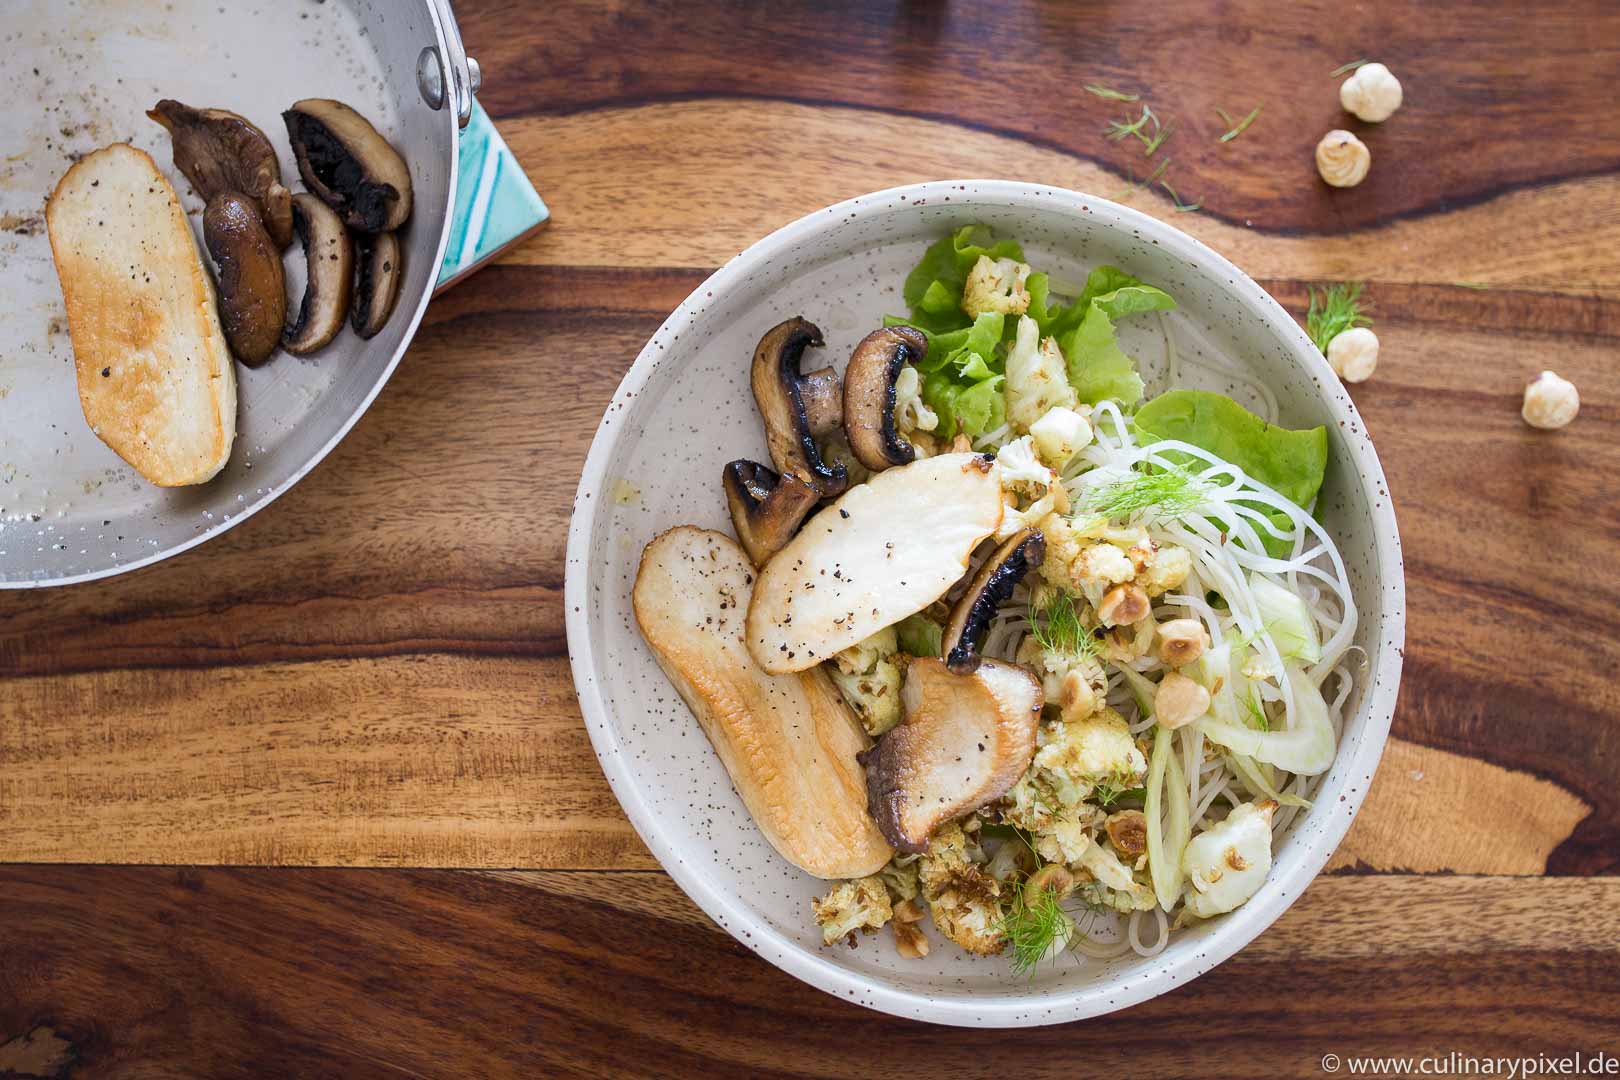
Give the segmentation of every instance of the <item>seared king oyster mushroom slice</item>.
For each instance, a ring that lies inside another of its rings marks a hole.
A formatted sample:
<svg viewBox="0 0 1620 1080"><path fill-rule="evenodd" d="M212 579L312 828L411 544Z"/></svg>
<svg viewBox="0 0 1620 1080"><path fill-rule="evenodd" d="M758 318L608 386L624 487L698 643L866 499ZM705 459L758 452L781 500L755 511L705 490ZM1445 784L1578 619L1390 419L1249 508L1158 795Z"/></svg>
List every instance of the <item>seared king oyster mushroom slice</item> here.
<svg viewBox="0 0 1620 1080"><path fill-rule="evenodd" d="M325 346L339 331L348 312L353 276L353 246L348 233L336 213L314 195L300 192L293 200L295 230L304 249L307 272L306 289L294 322L284 332L282 345L287 351L296 355L305 355Z"/></svg>
<svg viewBox="0 0 1620 1080"><path fill-rule="evenodd" d="M738 539L755 566L762 566L789 541L821 498L815 488L791 475L781 476L760 463L739 459L728 464L723 471L723 481L728 507Z"/></svg>
<svg viewBox="0 0 1620 1080"><path fill-rule="evenodd" d="M304 184L340 215L351 228L374 233L396 230L409 218L412 207L412 189L409 171L401 156L365 118L349 106L331 99L304 99L282 114Z"/></svg>
<svg viewBox="0 0 1620 1080"><path fill-rule="evenodd" d="M767 672L804 671L932 603L963 577L975 547L999 527L1004 511L998 464L983 454L955 452L880 472L816 514L763 568L748 611L747 638L750 651Z"/></svg>
<svg viewBox="0 0 1620 1080"><path fill-rule="evenodd" d="M1009 538L982 564L968 588L957 601L943 635L942 646L947 664L952 672L963 675L971 674L982 662L977 652L978 644L1003 603L1007 600L1027 572L1040 566L1045 554L1045 538L1039 530L1026 529Z"/></svg>
<svg viewBox="0 0 1620 1080"><path fill-rule="evenodd" d="M819 328L801 317L794 317L775 326L762 337L755 351L751 369L751 386L765 427L768 447L777 470L813 485L822 496L838 495L848 486L848 469L843 465L829 466L824 460L816 441L818 433L824 434L836 427L838 412L837 376L826 368L806 376L799 371L805 348L825 344Z"/></svg>
<svg viewBox="0 0 1620 1080"><path fill-rule="evenodd" d="M1040 683L1022 667L996 660L982 660L971 675L955 675L939 657L916 658L908 665L901 696L903 719L870 750L859 756L867 771L868 809L886 840L902 853L924 852L936 828L983 806L1005 794L1027 770L1036 749L1036 734L1044 698Z"/></svg>
<svg viewBox="0 0 1620 1080"><path fill-rule="evenodd" d="M871 742L822 668L789 675L767 675L753 660L743 641L742 610L757 576L739 545L720 533L681 525L658 536L644 549L632 593L636 621L659 664L708 737L748 811L771 844L789 861L816 877L836 879L860 878L877 872L894 854L866 810L866 779L857 757Z"/></svg>
<svg viewBox="0 0 1620 1080"><path fill-rule="evenodd" d="M927 337L920 331L910 326L891 326L872 332L858 344L852 354L844 379L843 420L850 446L858 461L872 472L910 463L916 456L914 447L899 436L896 425L896 383L902 369L923 359L928 349Z"/></svg>

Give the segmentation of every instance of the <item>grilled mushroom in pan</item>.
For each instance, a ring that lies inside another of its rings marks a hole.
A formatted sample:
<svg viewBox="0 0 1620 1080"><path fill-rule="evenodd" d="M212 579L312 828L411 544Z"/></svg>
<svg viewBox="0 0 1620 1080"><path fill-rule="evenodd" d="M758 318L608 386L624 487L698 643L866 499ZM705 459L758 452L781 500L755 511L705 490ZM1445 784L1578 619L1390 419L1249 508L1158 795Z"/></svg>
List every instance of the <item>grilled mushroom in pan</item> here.
<svg viewBox="0 0 1620 1080"><path fill-rule="evenodd" d="M355 278L351 322L356 333L363 339L369 339L380 331L391 313L397 299L402 275L400 247L395 233L389 232L376 234L356 233L355 238Z"/></svg>
<svg viewBox="0 0 1620 1080"><path fill-rule="evenodd" d="M408 168L399 154L363 116L343 103L329 99L305 99L282 114L301 175L308 188L333 208L352 229L374 233L396 230L409 218L412 207L412 189Z"/></svg>
<svg viewBox="0 0 1620 1080"><path fill-rule="evenodd" d="M166 128L171 138L174 163L205 202L229 192L240 192L253 200L262 216L265 228L280 249L286 248L293 238L291 194L282 184L279 164L274 147L260 129L238 114L223 109L196 109L171 99L163 99L146 115Z"/></svg>
<svg viewBox="0 0 1620 1080"><path fill-rule="evenodd" d="M911 462L916 456L914 446L899 436L896 425L896 382L904 367L922 360L928 349L927 337L920 331L910 326L893 326L874 331L859 343L852 354L844 379L843 421L852 451L861 464L874 472Z"/></svg>
<svg viewBox="0 0 1620 1080"><path fill-rule="evenodd" d="M836 397L827 390L833 378L828 371L819 371L807 376L799 372L805 348L825 344L819 328L801 317L794 317L769 330L756 347L751 370L752 388L763 420L770 454L778 472L795 476L815 487L822 496L839 495L848 485L848 470L844 465L828 466L817 443L816 427L826 428L838 414L830 408Z"/></svg>
<svg viewBox="0 0 1620 1080"><path fill-rule="evenodd" d="M293 198L294 227L304 250L307 273L306 289L295 319L284 333L282 344L287 351L299 355L311 353L329 343L341 327L349 310L353 276L353 247L349 234L338 215L321 200L310 193L300 193Z"/></svg>
<svg viewBox="0 0 1620 1080"><path fill-rule="evenodd" d="M235 192L226 192L210 198L203 214L204 243L218 267L218 312L231 352L246 365L257 365L269 357L281 338L287 305L285 283L280 252L264 226L258 208L248 196Z"/></svg>
<svg viewBox="0 0 1620 1080"><path fill-rule="evenodd" d="M738 539L756 567L762 566L791 539L807 516L813 511L821 496L814 487L791 475L780 475L763 465L747 460L738 460L726 465L723 474L723 484L730 513Z"/></svg>
<svg viewBox="0 0 1620 1080"><path fill-rule="evenodd" d="M977 646L1003 603L1027 572L1040 566L1045 554L1045 540L1040 530L1026 529L1006 540L980 568L954 607L943 635L942 647L948 669L959 675L973 674L982 662Z"/></svg>

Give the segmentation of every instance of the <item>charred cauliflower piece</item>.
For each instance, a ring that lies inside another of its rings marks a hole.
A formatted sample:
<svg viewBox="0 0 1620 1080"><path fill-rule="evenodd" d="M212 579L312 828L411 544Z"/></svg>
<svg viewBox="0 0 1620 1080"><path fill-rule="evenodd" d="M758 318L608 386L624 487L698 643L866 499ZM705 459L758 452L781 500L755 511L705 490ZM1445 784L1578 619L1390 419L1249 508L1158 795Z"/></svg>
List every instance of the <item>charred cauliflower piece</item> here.
<svg viewBox="0 0 1620 1080"><path fill-rule="evenodd" d="M1022 314L1027 311L1031 298L1025 283L1031 271L1030 265L1008 258L992 258L987 255L981 255L969 273L964 284L962 309L971 319L988 312L998 312L1006 314Z"/></svg>
<svg viewBox="0 0 1620 1080"><path fill-rule="evenodd" d="M1079 720L1060 720L1045 726L1039 734L1034 766L1046 774L1067 805L1076 805L1084 800L1098 784L1106 783L1116 786L1135 787L1146 774L1146 759L1131 737L1124 719L1113 709L1105 707L1091 715Z"/></svg>
<svg viewBox="0 0 1620 1080"><path fill-rule="evenodd" d="M876 930L887 924L894 915L889 895L880 874L838 883L824 899L811 901L815 919L822 931L823 943L829 946L862 930Z"/></svg>
<svg viewBox="0 0 1620 1080"><path fill-rule="evenodd" d="M895 628L888 627L835 655L829 673L845 700L856 713L868 734L876 738L894 727L901 718L900 701L903 673L896 659L899 647Z"/></svg>
<svg viewBox="0 0 1620 1080"><path fill-rule="evenodd" d="M959 823L951 823L936 832L929 850L919 861L919 880L936 928L945 936L967 951L982 955L999 953L1005 945L1000 904L1001 884L968 857L966 837Z"/></svg>

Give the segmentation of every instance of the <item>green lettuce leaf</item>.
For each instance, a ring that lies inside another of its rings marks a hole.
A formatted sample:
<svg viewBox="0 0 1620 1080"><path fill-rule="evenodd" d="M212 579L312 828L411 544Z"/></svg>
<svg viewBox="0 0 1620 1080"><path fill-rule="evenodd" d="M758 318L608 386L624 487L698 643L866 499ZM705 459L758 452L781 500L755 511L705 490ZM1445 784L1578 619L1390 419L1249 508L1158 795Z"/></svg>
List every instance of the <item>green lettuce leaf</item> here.
<svg viewBox="0 0 1620 1080"><path fill-rule="evenodd" d="M936 437L951 439L959 431L974 437L1004 424L1005 406L1002 386L1006 376L995 372L981 381L973 382L957 377L947 371L938 371L925 376L922 387L922 396L925 403L938 414L939 424L934 433Z"/></svg>
<svg viewBox="0 0 1620 1080"><path fill-rule="evenodd" d="M919 612L900 621L895 625L900 649L914 656L925 657L942 655L943 626Z"/></svg>
<svg viewBox="0 0 1620 1080"><path fill-rule="evenodd" d="M968 225L932 244L907 277L902 295L911 313L909 323L931 332L941 332L966 327L970 321L960 307L966 277L980 257L1024 259L1021 245L1010 239L996 241L991 230L983 225Z"/></svg>
<svg viewBox="0 0 1620 1080"><path fill-rule="evenodd" d="M1135 414L1134 421L1141 442L1171 439L1193 444L1243 469L1251 477L1306 509L1312 504L1323 482L1328 458L1328 435L1325 427L1297 430L1271 425L1223 394L1182 389L1165 392L1146 404Z"/></svg>
<svg viewBox="0 0 1620 1080"><path fill-rule="evenodd" d="M1328 459L1328 439L1326 427L1296 430L1269 424L1223 394L1191 390L1171 390L1146 403L1132 418L1139 443L1170 439L1195 445L1241 468L1246 474L1304 508L1310 508L1323 483ZM1291 545L1262 532L1260 539L1273 557L1286 557ZM1274 511L1265 511L1281 532L1291 528L1287 515Z"/></svg>
<svg viewBox="0 0 1620 1080"><path fill-rule="evenodd" d="M1092 271L1082 297L1071 307L1050 318L1049 325L1067 361L1070 381L1082 402L1094 405L1105 399L1113 399L1128 407L1141 399L1144 385L1134 361L1119 348L1113 320L1136 313L1175 308L1175 301L1163 291L1145 284L1116 268L1104 266ZM1074 312L1082 312L1072 329L1066 329Z"/></svg>

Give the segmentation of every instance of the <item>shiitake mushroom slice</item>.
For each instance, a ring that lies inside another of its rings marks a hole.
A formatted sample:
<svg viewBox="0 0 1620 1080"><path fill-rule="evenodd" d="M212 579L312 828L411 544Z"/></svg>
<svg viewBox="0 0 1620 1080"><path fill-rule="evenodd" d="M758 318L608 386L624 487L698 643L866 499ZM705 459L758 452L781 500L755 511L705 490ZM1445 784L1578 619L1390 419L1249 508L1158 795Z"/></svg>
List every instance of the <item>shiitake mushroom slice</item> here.
<svg viewBox="0 0 1620 1080"><path fill-rule="evenodd" d="M412 207L412 189L409 171L402 157L366 118L344 103L329 99L304 99L282 114L300 173L307 187L342 217L350 227L370 234L397 230L409 218Z"/></svg>
<svg viewBox="0 0 1620 1080"><path fill-rule="evenodd" d="M303 248L307 270L306 288L295 319L285 330L282 341L283 348L296 355L307 355L327 345L340 329L349 311L354 274L353 244L342 220L324 201L309 193L300 193L292 199L294 228Z"/></svg>
<svg viewBox="0 0 1620 1080"><path fill-rule="evenodd" d="M236 113L221 109L191 107L172 99L162 99L146 114L170 133L174 165L186 176L200 198L207 202L227 192L240 192L256 202L264 225L279 250L287 247L292 241L291 194L282 184L279 162L274 147L261 129Z"/></svg>
<svg viewBox="0 0 1620 1080"><path fill-rule="evenodd" d="M396 303L403 274L400 245L394 232L374 234L355 233L355 279L350 317L353 328L361 339L368 339L376 335L387 321Z"/></svg>
<svg viewBox="0 0 1620 1080"><path fill-rule="evenodd" d="M259 208L250 197L238 192L224 192L209 199L203 214L204 242L218 269L218 308L221 325L232 353L242 362L254 367L271 356L281 337L287 309L286 291L280 251L261 220Z"/></svg>

